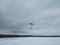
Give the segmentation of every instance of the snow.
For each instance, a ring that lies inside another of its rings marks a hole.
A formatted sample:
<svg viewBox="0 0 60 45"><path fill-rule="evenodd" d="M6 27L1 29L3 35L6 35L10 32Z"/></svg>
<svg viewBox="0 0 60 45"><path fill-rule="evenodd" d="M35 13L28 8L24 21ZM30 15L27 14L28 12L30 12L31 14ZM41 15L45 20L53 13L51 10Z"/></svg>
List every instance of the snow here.
<svg viewBox="0 0 60 45"><path fill-rule="evenodd" d="M46 37L41 38L43 37L24 37L26 38L22 37L24 38L0 38L0 45L60 45L60 37L53 37L55 38L51 37L45 38Z"/></svg>

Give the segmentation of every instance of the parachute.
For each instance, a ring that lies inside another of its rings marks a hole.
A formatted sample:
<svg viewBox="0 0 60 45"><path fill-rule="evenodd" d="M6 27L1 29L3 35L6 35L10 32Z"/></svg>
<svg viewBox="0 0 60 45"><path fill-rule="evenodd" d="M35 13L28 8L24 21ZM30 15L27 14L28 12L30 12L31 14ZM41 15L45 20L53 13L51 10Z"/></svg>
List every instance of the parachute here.
<svg viewBox="0 0 60 45"><path fill-rule="evenodd" d="M33 23L28 23L31 25L31 29L32 29Z"/></svg>
<svg viewBox="0 0 60 45"><path fill-rule="evenodd" d="M33 26L33 23L29 23L29 24Z"/></svg>

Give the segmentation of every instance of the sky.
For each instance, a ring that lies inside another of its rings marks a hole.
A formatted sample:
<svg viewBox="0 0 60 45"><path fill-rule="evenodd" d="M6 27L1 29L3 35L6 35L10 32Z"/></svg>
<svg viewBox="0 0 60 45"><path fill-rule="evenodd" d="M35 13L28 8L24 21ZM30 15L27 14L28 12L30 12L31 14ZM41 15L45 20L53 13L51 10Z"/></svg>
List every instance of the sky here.
<svg viewBox="0 0 60 45"><path fill-rule="evenodd" d="M22 34L26 34L31 35L29 34L36 35L60 35L60 0L0 0L0 34L20 34L18 35ZM32 28L31 30L31 25L28 23L31 23L32 21L34 25L33 24Z"/></svg>

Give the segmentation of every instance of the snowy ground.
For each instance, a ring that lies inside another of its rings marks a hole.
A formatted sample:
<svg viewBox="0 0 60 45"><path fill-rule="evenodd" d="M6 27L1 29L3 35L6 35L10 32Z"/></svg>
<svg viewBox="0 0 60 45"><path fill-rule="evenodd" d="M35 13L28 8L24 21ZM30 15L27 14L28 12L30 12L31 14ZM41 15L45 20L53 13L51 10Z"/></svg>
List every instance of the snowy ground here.
<svg viewBox="0 0 60 45"><path fill-rule="evenodd" d="M0 38L0 45L60 45L60 37L55 38L57 37L52 38L54 37L45 38L43 37L44 38L40 37L28 37L24 38Z"/></svg>

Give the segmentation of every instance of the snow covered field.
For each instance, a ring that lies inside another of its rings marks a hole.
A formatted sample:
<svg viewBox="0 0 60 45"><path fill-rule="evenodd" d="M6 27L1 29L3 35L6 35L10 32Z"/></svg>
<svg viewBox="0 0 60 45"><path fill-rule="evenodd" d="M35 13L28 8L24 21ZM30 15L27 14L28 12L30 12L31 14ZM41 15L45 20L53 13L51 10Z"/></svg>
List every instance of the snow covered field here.
<svg viewBox="0 0 60 45"><path fill-rule="evenodd" d="M40 37L28 37L24 38L0 38L0 45L60 45L60 37L53 37L55 38L51 37L47 38L43 37L44 38Z"/></svg>

